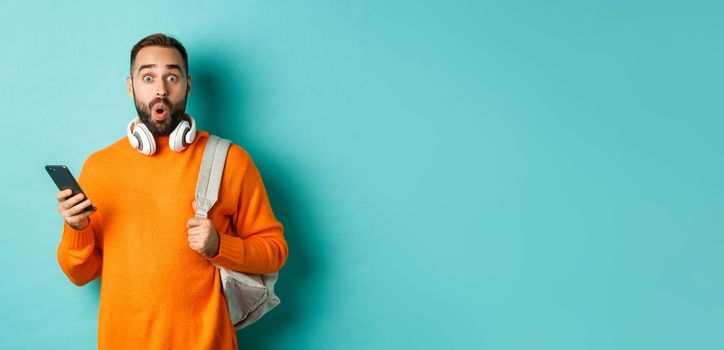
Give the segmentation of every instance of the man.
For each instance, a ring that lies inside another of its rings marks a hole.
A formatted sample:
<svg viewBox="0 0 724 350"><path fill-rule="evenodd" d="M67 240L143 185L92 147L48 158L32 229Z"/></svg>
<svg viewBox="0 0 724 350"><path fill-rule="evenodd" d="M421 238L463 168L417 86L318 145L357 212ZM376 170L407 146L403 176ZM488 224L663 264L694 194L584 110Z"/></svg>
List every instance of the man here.
<svg viewBox="0 0 724 350"><path fill-rule="evenodd" d="M97 347L101 349L237 349L235 330L230 320L221 288L219 271L210 262L228 269L250 273L265 273L278 271L286 261L288 250L283 234L283 226L274 216L260 175L248 153L237 145L232 145L228 154L217 202L206 219L195 218L195 188L201 160L209 134L195 129L193 118L184 112L191 87L186 49L175 39L162 34L153 34L139 41L131 50L131 71L127 81L128 95L133 98L138 115L129 125L126 137L90 155L83 164L79 180L88 198L80 194L69 198L70 190L57 192L59 211L65 222L57 254L61 269L75 285L81 286L100 276L101 282ZM94 213L84 211L92 202L97 209Z"/></svg>

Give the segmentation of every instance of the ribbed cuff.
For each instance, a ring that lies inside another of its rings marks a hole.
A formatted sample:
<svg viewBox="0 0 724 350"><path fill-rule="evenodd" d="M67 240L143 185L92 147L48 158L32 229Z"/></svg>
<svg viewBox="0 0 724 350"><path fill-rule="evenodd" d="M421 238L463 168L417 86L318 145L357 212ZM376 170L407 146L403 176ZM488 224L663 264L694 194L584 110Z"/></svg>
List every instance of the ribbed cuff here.
<svg viewBox="0 0 724 350"><path fill-rule="evenodd" d="M86 247L95 243L95 238L91 223L89 222L86 228L80 231L73 229L66 221L64 223L63 235L61 241L64 247L71 249L75 249L82 248Z"/></svg>
<svg viewBox="0 0 724 350"><path fill-rule="evenodd" d="M208 259L212 262L220 266L227 267L238 265L243 261L244 251L244 243L240 237L235 237L230 235L219 233L220 245L218 254L214 257Z"/></svg>

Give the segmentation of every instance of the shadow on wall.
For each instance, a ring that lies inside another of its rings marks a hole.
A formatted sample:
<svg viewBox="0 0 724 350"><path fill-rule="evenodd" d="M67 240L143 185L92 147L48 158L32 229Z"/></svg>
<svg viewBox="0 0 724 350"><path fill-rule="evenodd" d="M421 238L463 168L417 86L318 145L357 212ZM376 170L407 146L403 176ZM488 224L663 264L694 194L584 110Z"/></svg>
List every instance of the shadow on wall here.
<svg viewBox="0 0 724 350"><path fill-rule="evenodd" d="M244 126L244 121L256 117L246 112L253 101L247 101L248 85L243 79L243 61L234 58L233 63L218 56L210 56L208 49L206 56L195 54L191 72L193 84L190 98L193 103L194 116L205 129L211 133L231 140L247 150L259 169L275 214L285 227L285 235L289 248L288 260L280 272L275 291L283 302L256 323L236 333L239 349L271 349L275 340L310 321L305 319L311 308L317 308L321 299L311 299L314 295L310 281L317 266L323 264L321 254L316 254L310 238L316 236L314 232L314 219L308 209L314 204L305 202L306 196L299 196L311 188L299 182L300 178L292 176L297 172L293 160L276 158L266 150L255 148L253 142ZM320 286L314 286L315 291Z"/></svg>

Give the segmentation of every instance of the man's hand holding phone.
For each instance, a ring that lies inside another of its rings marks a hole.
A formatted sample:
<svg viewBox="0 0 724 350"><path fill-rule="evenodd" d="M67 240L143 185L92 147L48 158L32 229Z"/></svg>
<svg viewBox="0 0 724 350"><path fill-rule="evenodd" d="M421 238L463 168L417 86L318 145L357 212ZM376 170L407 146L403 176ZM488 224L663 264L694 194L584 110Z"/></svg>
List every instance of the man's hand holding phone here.
<svg viewBox="0 0 724 350"><path fill-rule="evenodd" d="M70 197L72 193L72 189L67 189L58 192L56 196L59 203L59 212L65 221L74 229L79 231L85 229L89 223L88 215L89 216L95 212L95 210L90 211L86 211L87 207L91 206L91 202L89 198L84 200L85 197L83 193L79 193L74 196Z"/></svg>

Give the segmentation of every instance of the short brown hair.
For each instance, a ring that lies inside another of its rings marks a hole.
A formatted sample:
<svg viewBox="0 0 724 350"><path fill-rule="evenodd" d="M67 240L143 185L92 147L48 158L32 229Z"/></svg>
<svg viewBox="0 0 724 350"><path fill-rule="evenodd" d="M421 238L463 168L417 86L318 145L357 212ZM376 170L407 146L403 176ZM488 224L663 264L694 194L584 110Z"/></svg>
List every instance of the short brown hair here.
<svg viewBox="0 0 724 350"><path fill-rule="evenodd" d="M130 64L131 76L133 76L132 68L136 57L138 53L142 48L150 46L155 46L175 48L182 56L184 63L185 72L187 76L189 75L188 64L188 58L186 50L182 44L176 39L170 36L160 33L156 33L147 36L134 45L131 51L130 60Z"/></svg>

